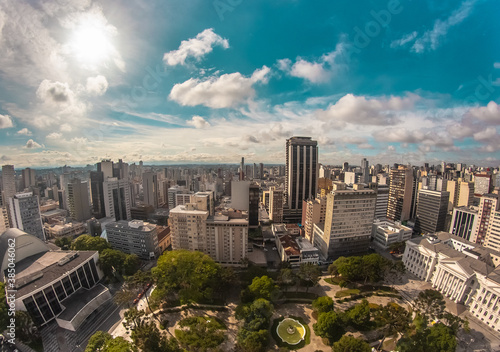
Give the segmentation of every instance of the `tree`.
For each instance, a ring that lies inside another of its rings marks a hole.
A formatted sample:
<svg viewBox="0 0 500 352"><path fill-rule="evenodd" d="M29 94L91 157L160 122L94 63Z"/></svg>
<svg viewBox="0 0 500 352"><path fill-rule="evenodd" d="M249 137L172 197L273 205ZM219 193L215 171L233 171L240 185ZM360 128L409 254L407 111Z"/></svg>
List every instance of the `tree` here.
<svg viewBox="0 0 500 352"><path fill-rule="evenodd" d="M140 261L139 257L135 254L130 254L125 257L122 267L124 276L125 275L133 275L138 269L140 265Z"/></svg>
<svg viewBox="0 0 500 352"><path fill-rule="evenodd" d="M127 283L124 283L121 288L116 294L114 297L114 301L119 305L126 304L128 308L129 306L130 308L130 304L134 299L137 295L137 291L134 287Z"/></svg>
<svg viewBox="0 0 500 352"><path fill-rule="evenodd" d="M9 323L8 309L5 292L5 284L2 282L0 282L0 326L1 326L3 330Z"/></svg>
<svg viewBox="0 0 500 352"><path fill-rule="evenodd" d="M223 326L213 318L198 317L194 316L182 320L179 324L182 330L176 330L175 334L181 345L189 350L202 351L209 351L220 345L224 340Z"/></svg>
<svg viewBox="0 0 500 352"><path fill-rule="evenodd" d="M375 315L375 319L380 325L384 326L385 336L391 335L396 333L400 333L402 334L408 330L411 320L411 314L406 309L395 303L389 302L386 306L381 309L377 310Z"/></svg>
<svg viewBox="0 0 500 352"><path fill-rule="evenodd" d="M317 284L320 278L321 274L321 269L317 265L310 263L302 263L299 268L298 276L299 278L307 283L306 289L306 293L311 285L312 286L313 286Z"/></svg>
<svg viewBox="0 0 500 352"><path fill-rule="evenodd" d="M131 276L127 277L126 282L129 286L137 291L145 288L149 284L153 284L154 278L151 271L146 271L138 270ZM154 318L159 321L157 317L151 308L148 296L146 293L144 296L146 300L147 305L149 309L152 313Z"/></svg>
<svg viewBox="0 0 500 352"><path fill-rule="evenodd" d="M400 242L396 242L392 244L389 246L389 250L392 252L403 253L405 250L406 246L406 242L404 241Z"/></svg>
<svg viewBox="0 0 500 352"><path fill-rule="evenodd" d="M138 348L142 351L153 352L179 352L181 351L177 344L177 341L174 339L167 339L160 331L154 322L149 321L145 320L140 324L132 329L131 337L134 342Z"/></svg>
<svg viewBox="0 0 500 352"><path fill-rule="evenodd" d="M115 272L121 273L123 268L124 263L127 255L121 251L107 248L101 251L99 258L99 264L105 275L111 278Z"/></svg>
<svg viewBox="0 0 500 352"><path fill-rule="evenodd" d="M132 344L121 337L113 338L109 333L102 331L97 331L89 340L85 352L138 352L137 347Z"/></svg>
<svg viewBox="0 0 500 352"><path fill-rule="evenodd" d="M426 352L431 351L452 352L456 351L457 343L454 331L450 328L441 323L438 323L428 328L418 329L414 335L406 336L400 339L397 344L396 350L400 352Z"/></svg>
<svg viewBox="0 0 500 352"><path fill-rule="evenodd" d="M313 326L314 331L316 335L326 338L332 343L340 339L345 331L343 325L343 320L341 315L333 311L320 314L317 322Z"/></svg>
<svg viewBox="0 0 500 352"><path fill-rule="evenodd" d="M347 287L347 282L345 280L341 280L338 285L340 285L338 286L342 289L341 290L346 287Z"/></svg>
<svg viewBox="0 0 500 352"><path fill-rule="evenodd" d="M431 319L441 319L444 313L446 305L443 296L440 292L431 289L427 289L420 292L418 296L414 301L414 305L415 309L424 319L427 325Z"/></svg>
<svg viewBox="0 0 500 352"><path fill-rule="evenodd" d="M16 333L16 337L27 344L30 344L31 342L40 341L41 343L41 336L39 331L29 314L25 311L17 310L15 314L15 321L16 325L15 329Z"/></svg>
<svg viewBox="0 0 500 352"><path fill-rule="evenodd" d="M55 240L55 244L63 250L68 250L71 246L72 241L71 237L65 236L64 237L60 237Z"/></svg>
<svg viewBox="0 0 500 352"><path fill-rule="evenodd" d="M269 334L268 330L249 331L244 328L239 330L237 337L237 342L239 350L246 352L262 352L266 351L266 347L269 341Z"/></svg>
<svg viewBox="0 0 500 352"><path fill-rule="evenodd" d="M294 284L296 279L296 276L290 268L282 268L279 273L278 280L279 284L285 288L285 293L287 290L288 286L290 286Z"/></svg>
<svg viewBox="0 0 500 352"><path fill-rule="evenodd" d="M83 250L81 251L95 250L101 253L105 249L110 249L111 247L109 243L103 238L99 237L93 237L89 235L81 235L73 241L72 246L71 246L73 250Z"/></svg>
<svg viewBox="0 0 500 352"><path fill-rule="evenodd" d="M312 307L314 312L316 312L319 316L319 314L329 312L334 310L334 302L332 298L328 296L321 296L323 297L319 297L312 302Z"/></svg>
<svg viewBox="0 0 500 352"><path fill-rule="evenodd" d="M384 280L394 285L396 282L400 281L406 270L404 263L401 261L395 261L397 262L393 262L386 266L384 273Z"/></svg>
<svg viewBox="0 0 500 352"><path fill-rule="evenodd" d="M253 299L257 299L262 298L266 300L270 300L272 296L274 296L278 290L278 287L273 279L267 276L263 276L261 277L257 277L253 279L252 284L248 286L248 290L250 294Z"/></svg>
<svg viewBox="0 0 500 352"><path fill-rule="evenodd" d="M367 327L370 321L371 316L370 313L370 309L368 301L365 299L363 299L362 302L356 305L346 312L346 316L348 323L357 328L362 329Z"/></svg>
<svg viewBox="0 0 500 352"><path fill-rule="evenodd" d="M334 276L338 276L339 274L337 266L333 263L328 266L328 273L329 273L331 278L333 279Z"/></svg>
<svg viewBox="0 0 500 352"><path fill-rule="evenodd" d="M221 269L220 265L216 263L209 256L197 251L177 250L165 252L158 260L157 267L152 269L153 276L157 284L157 287L152 295L164 300L166 295L173 295L179 298L181 304L192 302L211 302L213 299L214 292L219 284L217 280Z"/></svg>
<svg viewBox="0 0 500 352"><path fill-rule="evenodd" d="M337 269L338 273L341 275L344 280L351 281L355 281L363 279L363 270L364 270L362 261L361 257L357 256L351 257L340 257L332 263Z"/></svg>
<svg viewBox="0 0 500 352"><path fill-rule="evenodd" d="M372 253L374 254L366 255L361 257L361 264L363 267L362 275L365 283L368 281L374 283L382 280L384 271L386 267L390 265L390 261L376 253Z"/></svg>
<svg viewBox="0 0 500 352"><path fill-rule="evenodd" d="M344 335L341 339L333 344L332 352L371 352L371 346L366 342L349 335Z"/></svg>

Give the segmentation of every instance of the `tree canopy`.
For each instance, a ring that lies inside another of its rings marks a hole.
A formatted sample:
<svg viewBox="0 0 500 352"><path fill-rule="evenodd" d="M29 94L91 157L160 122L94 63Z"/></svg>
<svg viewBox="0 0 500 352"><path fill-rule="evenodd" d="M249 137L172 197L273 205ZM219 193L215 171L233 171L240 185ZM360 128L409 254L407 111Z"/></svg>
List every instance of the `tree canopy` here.
<svg viewBox="0 0 500 352"><path fill-rule="evenodd" d="M321 274L321 270L318 265L317 265L310 263L302 263L299 268L299 271L297 275L300 279L306 282L307 286L306 293L310 286L313 286L317 284L320 278Z"/></svg>
<svg viewBox="0 0 500 352"><path fill-rule="evenodd" d="M211 302L213 299L214 292L219 284L219 276L221 269L220 265L214 262L209 256L197 251L177 250L165 252L158 260L157 267L151 269L158 287L153 291L153 295L160 299L170 295L177 296L182 304L193 302Z"/></svg>
<svg viewBox="0 0 500 352"><path fill-rule="evenodd" d="M72 242L71 248L74 250L80 250L84 251L93 250L97 251L100 253L106 249L111 249L111 245L104 238L98 237L93 237L89 235L81 235Z"/></svg>
<svg viewBox="0 0 500 352"><path fill-rule="evenodd" d="M319 297L312 302L312 306L313 310L314 311L318 314L329 312L334 310L334 302L332 298L328 296L321 296L323 297Z"/></svg>
<svg viewBox="0 0 500 352"><path fill-rule="evenodd" d="M349 335L344 335L341 339L333 344L332 352L371 352L371 346L366 342Z"/></svg>
<svg viewBox="0 0 500 352"><path fill-rule="evenodd" d="M437 323L428 328L418 329L414 335L406 336L400 339L397 344L396 350L400 352L427 352L431 351L450 352L455 352L457 345L456 337L452 329L441 323Z"/></svg>
<svg viewBox="0 0 500 352"><path fill-rule="evenodd" d="M320 314L317 321L313 326L314 331L316 335L326 338L332 343L340 339L345 332L344 327L342 316L334 311L324 313Z"/></svg>
<svg viewBox="0 0 500 352"><path fill-rule="evenodd" d="M271 300L271 297L275 296L279 289L274 280L266 275L261 277L256 277L252 280L252 284L248 286L248 292L250 297L251 297L250 301L262 298L266 300Z"/></svg>
<svg viewBox="0 0 500 352"><path fill-rule="evenodd" d="M185 347L190 350L194 350L202 352L210 351L220 345L224 340L224 331L223 333L224 326L218 322L214 317L203 317L193 316L180 321L179 326L184 329L175 330L175 334L181 346Z"/></svg>
<svg viewBox="0 0 500 352"><path fill-rule="evenodd" d="M391 262L378 254L375 253L363 256L341 257L336 260L329 266L328 270L331 275L335 275L340 274L344 280L351 281L362 281L366 282L368 281L374 283L383 279L385 270L391 263Z"/></svg>
<svg viewBox="0 0 500 352"><path fill-rule="evenodd" d="M357 304L345 313L347 322L354 327L361 329L366 328L370 322L371 317L369 304L367 300L363 299L361 303Z"/></svg>
<svg viewBox="0 0 500 352"><path fill-rule="evenodd" d="M264 299L256 299L253 303L238 307L236 314L236 318L239 320L244 320L243 326L239 329L237 337L237 343L240 349L247 352L258 352L265 351L269 340L269 333L268 329L270 321L274 308L270 302Z"/></svg>
<svg viewBox="0 0 500 352"><path fill-rule="evenodd" d="M119 337L113 338L109 333L102 331L97 331L89 340L85 352L136 352L138 351L137 347L123 338Z"/></svg>

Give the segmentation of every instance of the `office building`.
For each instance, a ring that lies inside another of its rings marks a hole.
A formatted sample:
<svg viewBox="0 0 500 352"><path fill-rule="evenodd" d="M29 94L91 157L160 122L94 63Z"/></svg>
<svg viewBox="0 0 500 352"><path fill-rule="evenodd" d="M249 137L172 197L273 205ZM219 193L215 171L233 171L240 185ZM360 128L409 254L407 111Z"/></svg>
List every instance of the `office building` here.
<svg viewBox="0 0 500 352"><path fill-rule="evenodd" d="M334 184L334 189L327 197L327 205L323 230L321 233L321 226L316 227L313 234L314 240L314 244L321 252L324 257L337 258L341 256L356 255L367 253L369 247L376 202L376 194L374 190L365 188L363 184L355 184L353 189L347 189L344 183L338 182Z"/></svg>
<svg viewBox="0 0 500 352"><path fill-rule="evenodd" d="M104 181L104 173L97 171L90 171L91 192L92 208L92 213L95 218L100 219L106 216L105 210L103 185Z"/></svg>
<svg viewBox="0 0 500 352"><path fill-rule="evenodd" d="M1 265L0 278L3 282L8 263L7 256L8 243L15 243L16 253L15 307L16 311L26 311L37 326L42 327L55 320L60 328L76 331L89 316L111 299L111 295L108 289L98 282L104 277L102 272L97 265L99 257L98 251L53 251L42 241L38 238L18 229L9 229L0 236L0 261Z"/></svg>
<svg viewBox="0 0 500 352"><path fill-rule="evenodd" d="M37 196L35 196L30 192L25 193L17 193L11 198L9 198L10 223L11 227L19 229L44 241L45 241L45 234L43 228L39 205Z"/></svg>
<svg viewBox="0 0 500 352"><path fill-rule="evenodd" d="M412 229L408 227L403 225L399 222L394 222L386 220L375 219L372 226L372 232L373 244L385 250L389 249L392 244L399 242L405 242L410 239L411 239L413 231Z"/></svg>
<svg viewBox="0 0 500 352"><path fill-rule="evenodd" d="M489 227L491 217L496 211L500 210L500 203L498 198L498 194L484 194L480 199L478 211L478 222L471 241L479 244L484 245L486 237Z"/></svg>
<svg viewBox="0 0 500 352"><path fill-rule="evenodd" d="M191 195L190 196L190 201L184 204L191 203L196 204L197 209L200 210L204 210L209 212L209 216L213 216L215 215L215 211L214 192L212 191L207 191L203 192L196 192L195 194Z"/></svg>
<svg viewBox="0 0 500 352"><path fill-rule="evenodd" d="M184 194L188 192L182 187L178 185L173 185L175 186L170 187L167 192L168 194L168 205L169 209L174 209L178 204L177 205L176 195L179 194Z"/></svg>
<svg viewBox="0 0 500 352"><path fill-rule="evenodd" d="M108 178L103 182L104 201L106 217L114 218L115 221L131 219L131 212L130 214L131 203L130 188L127 180L120 180L117 178Z"/></svg>
<svg viewBox="0 0 500 352"><path fill-rule="evenodd" d="M115 173L114 171L113 162L110 160L104 160L96 164L97 166L97 171L103 173L103 177L105 181L108 178L113 178Z"/></svg>
<svg viewBox="0 0 500 352"><path fill-rule="evenodd" d="M236 210L248 211L249 209L250 201L249 196L250 198L250 181L231 181L231 207Z"/></svg>
<svg viewBox="0 0 500 352"><path fill-rule="evenodd" d="M259 206L260 192L260 188L258 184L251 184L249 187L249 199L248 222L248 226L251 228L257 228L259 224Z"/></svg>
<svg viewBox="0 0 500 352"><path fill-rule="evenodd" d="M78 179L75 179L69 183L67 187L68 197L68 203L69 213L71 218L77 221L86 221L92 217L91 212L89 199L88 182L82 182Z"/></svg>
<svg viewBox="0 0 500 352"><path fill-rule="evenodd" d="M472 242L474 234L475 233L478 221L478 210L465 206L463 207L454 208L451 222L449 232L454 235L464 239Z"/></svg>
<svg viewBox="0 0 500 352"><path fill-rule="evenodd" d="M407 221L410 217L412 200L413 180L413 173L410 167L400 165L396 168L392 168L390 171L390 178L389 193L387 213L387 219L394 221Z"/></svg>
<svg viewBox="0 0 500 352"><path fill-rule="evenodd" d="M130 221L120 220L120 221L109 223L105 226L107 240L113 248L129 254L135 254L140 258L146 260L152 259L157 257L161 254L158 244L158 237L157 226L141 220L134 220Z"/></svg>
<svg viewBox="0 0 500 352"><path fill-rule="evenodd" d="M9 227L10 229L10 224L8 212L8 206L4 205L6 206L0 206L0 234L7 230Z"/></svg>
<svg viewBox="0 0 500 352"><path fill-rule="evenodd" d="M495 250L500 251L500 211L493 211L490 216L489 227L485 238L484 245L485 247L494 249Z"/></svg>
<svg viewBox="0 0 500 352"><path fill-rule="evenodd" d="M286 158L285 181L285 200L289 209L293 210L302 209L303 200L313 199L316 195L318 172L318 150L317 141L312 140L311 137L292 137L286 140Z"/></svg>
<svg viewBox="0 0 500 352"><path fill-rule="evenodd" d="M445 191L434 191L422 189L418 192L418 201L416 213L415 229L415 233L419 234L432 233L445 230L446 217L447 213L449 197L449 192Z"/></svg>
<svg viewBox="0 0 500 352"><path fill-rule="evenodd" d="M314 243L313 234L314 224L320 223L324 223L325 219L327 202L326 194L324 197L320 197L315 199L304 201L305 203L303 206L303 218L301 223L304 227L305 238L312 243Z"/></svg>
<svg viewBox="0 0 500 352"><path fill-rule="evenodd" d="M491 179L491 175L487 174L477 174L475 175L474 176L474 194L478 197L479 197L484 194L486 194L490 192Z"/></svg>
<svg viewBox="0 0 500 352"><path fill-rule="evenodd" d="M13 197L16 193L16 189L15 172L13 165L2 165L2 185L3 193L2 197L3 205L9 204L9 198Z"/></svg>
<svg viewBox="0 0 500 352"><path fill-rule="evenodd" d="M366 184L370 182L370 171L368 159L364 158L361 160L361 183L366 183Z"/></svg>
<svg viewBox="0 0 500 352"><path fill-rule="evenodd" d="M387 215L388 204L389 198L389 186L382 184L371 183L369 187L376 191L377 196L375 212L375 219L386 219Z"/></svg>
<svg viewBox="0 0 500 352"><path fill-rule="evenodd" d="M277 189L274 187L272 187L269 192L269 219L275 223L279 224L283 222L283 211L284 193L282 189Z"/></svg>
<svg viewBox="0 0 500 352"><path fill-rule="evenodd" d="M248 220L240 218L232 218L228 215L218 214L214 216L209 216L206 220L205 224L206 228L205 232L206 236L205 254L209 255L214 261L226 266L241 266L243 258L246 258L248 250Z"/></svg>
<svg viewBox="0 0 500 352"><path fill-rule="evenodd" d="M27 168L22 170L22 174L23 188L25 189L36 186L36 171L30 168Z"/></svg>
<svg viewBox="0 0 500 352"><path fill-rule="evenodd" d="M143 175L143 183L142 181L143 188L144 204L152 206L156 209L159 205L160 189L159 191L158 175L153 172L145 172Z"/></svg>
<svg viewBox="0 0 500 352"><path fill-rule="evenodd" d="M209 212L204 210L198 210L194 204L188 204L184 205L180 205L170 210L171 234L172 247L174 250L179 249L184 249L192 251L200 251L205 252L206 238L206 220L209 216Z"/></svg>

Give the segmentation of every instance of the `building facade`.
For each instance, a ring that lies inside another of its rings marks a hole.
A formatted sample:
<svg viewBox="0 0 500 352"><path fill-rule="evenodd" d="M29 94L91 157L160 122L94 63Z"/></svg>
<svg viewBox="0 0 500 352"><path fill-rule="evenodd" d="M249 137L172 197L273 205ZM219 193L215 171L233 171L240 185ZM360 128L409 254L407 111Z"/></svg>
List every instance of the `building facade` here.
<svg viewBox="0 0 500 352"><path fill-rule="evenodd" d="M452 219L450 226L449 232L454 235L466 239L464 240L472 241L472 238L476 230L478 219L478 211L472 208L465 206L463 207L453 208L453 212Z"/></svg>
<svg viewBox="0 0 500 352"><path fill-rule="evenodd" d="M140 258L146 260L152 259L159 256L161 254L158 244L158 239L157 226L140 220L126 221L122 220L116 222L110 223L105 226L107 239L113 248L129 254L135 254Z"/></svg>
<svg viewBox="0 0 500 352"><path fill-rule="evenodd" d="M426 233L432 233L445 230L445 225L449 199L449 192L445 191L434 191L422 189L418 193L418 202L416 212L415 231L417 234Z"/></svg>
<svg viewBox="0 0 500 352"><path fill-rule="evenodd" d="M69 183L67 188L68 204L69 211L70 217L77 221L85 221L92 218L89 197L88 182L82 182L78 179L74 179Z"/></svg>
<svg viewBox="0 0 500 352"><path fill-rule="evenodd" d="M131 198L128 180L121 180L117 178L108 178L103 184L104 200L106 218L107 217L115 218L116 221L123 220L127 220L131 218L130 207L131 209Z"/></svg>
<svg viewBox="0 0 500 352"><path fill-rule="evenodd" d="M392 221L376 219L373 223L372 228L372 232L373 244L383 249L388 249L393 244L399 242L405 242L411 238L413 231L412 229L408 227L403 225L399 222L392 222Z"/></svg>
<svg viewBox="0 0 500 352"><path fill-rule="evenodd" d="M277 189L273 186L269 192L269 219L275 223L283 223L283 211L284 193L282 189Z"/></svg>
<svg viewBox="0 0 500 352"><path fill-rule="evenodd" d="M38 197L33 195L30 191L26 193L20 193L16 194L11 198L9 200L11 227L19 229L44 241L46 240L42 222L38 200Z"/></svg>
<svg viewBox="0 0 500 352"><path fill-rule="evenodd" d="M387 214L387 218L392 221L404 221L410 218L412 200L413 180L413 173L410 167L399 165L398 168L394 168L390 170L390 181Z"/></svg>

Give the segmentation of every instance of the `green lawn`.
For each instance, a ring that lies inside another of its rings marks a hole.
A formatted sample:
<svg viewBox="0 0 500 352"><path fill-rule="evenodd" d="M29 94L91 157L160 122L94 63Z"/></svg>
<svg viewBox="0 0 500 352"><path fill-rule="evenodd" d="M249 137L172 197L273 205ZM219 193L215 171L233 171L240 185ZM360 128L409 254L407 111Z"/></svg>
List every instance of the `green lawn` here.
<svg viewBox="0 0 500 352"><path fill-rule="evenodd" d="M347 290L342 290L337 292L335 295L336 298L340 298L349 296L361 293L359 289L345 289Z"/></svg>

